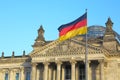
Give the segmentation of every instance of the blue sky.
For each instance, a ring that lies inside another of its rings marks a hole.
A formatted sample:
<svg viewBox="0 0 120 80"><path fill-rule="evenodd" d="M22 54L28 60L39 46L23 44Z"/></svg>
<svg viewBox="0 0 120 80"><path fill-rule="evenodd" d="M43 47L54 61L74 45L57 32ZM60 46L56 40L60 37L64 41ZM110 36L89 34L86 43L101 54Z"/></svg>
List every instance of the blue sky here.
<svg viewBox="0 0 120 80"><path fill-rule="evenodd" d="M120 24L120 11L119 9L120 5L120 1L118 0L0 0L0 53L4 52L5 54L5 56L10 56L12 55L12 51L15 51L15 55L22 55L22 51L25 50L27 55L28 54L32 51L32 49L31 45L33 45L36 38L38 34L37 35L37 31L42 24L45 31L45 39L48 40L54 40L58 38L58 31L57 29L60 25L68 23L74 20L84 14L86 8L87 10L88 8L88 26L95 25L100 25L105 26L105 22L107 21L108 17L111 17L112 21L114 22L113 29L120 34L120 28L119 30Z"/></svg>

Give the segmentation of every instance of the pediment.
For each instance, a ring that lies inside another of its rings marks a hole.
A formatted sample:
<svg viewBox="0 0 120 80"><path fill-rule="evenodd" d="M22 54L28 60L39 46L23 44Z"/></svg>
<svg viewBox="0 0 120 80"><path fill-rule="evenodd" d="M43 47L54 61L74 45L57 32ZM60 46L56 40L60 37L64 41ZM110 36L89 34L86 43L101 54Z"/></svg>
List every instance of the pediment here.
<svg viewBox="0 0 120 80"><path fill-rule="evenodd" d="M75 56L80 55L84 55L86 50L86 46L84 41L80 41L72 39L69 40L68 40L61 42L57 41L59 40L54 41L51 43L47 45L42 48L37 50L38 51L34 51L29 55L32 57L42 57L55 56L53 57L60 56L66 56L64 55L68 56L72 55L70 56L75 55ZM88 52L88 54L102 54L106 53L104 49L103 48L99 48L88 44L87 48Z"/></svg>

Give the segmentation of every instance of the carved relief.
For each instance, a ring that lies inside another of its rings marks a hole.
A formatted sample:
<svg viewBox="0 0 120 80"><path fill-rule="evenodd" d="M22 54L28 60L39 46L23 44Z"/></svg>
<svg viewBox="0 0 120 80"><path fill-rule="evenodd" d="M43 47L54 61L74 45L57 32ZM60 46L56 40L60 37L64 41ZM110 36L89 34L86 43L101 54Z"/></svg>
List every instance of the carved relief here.
<svg viewBox="0 0 120 80"><path fill-rule="evenodd" d="M31 63L32 67L35 67L39 64L36 63Z"/></svg>
<svg viewBox="0 0 120 80"><path fill-rule="evenodd" d="M20 69L12 69L13 72L18 73L20 72Z"/></svg>
<svg viewBox="0 0 120 80"><path fill-rule="evenodd" d="M36 57L40 57L45 56L43 57L55 56L53 57L58 56L65 56L69 55L67 56L81 54L85 54L85 43L83 42L69 41L65 41L63 42L58 44L53 47L49 48L49 49L42 53L38 52L36 53ZM100 48L94 47L96 46L88 45L88 48L89 54L100 54L106 52ZM34 56L35 58L35 55Z"/></svg>
<svg viewBox="0 0 120 80"><path fill-rule="evenodd" d="M73 53L77 52L75 53L81 52L85 52L85 48L84 47L70 46L70 43L69 45L65 44L61 44L57 46L48 50L48 51L45 52L48 54L55 54L62 53L60 54L64 53L65 54L70 53L74 52Z"/></svg>
<svg viewBox="0 0 120 80"><path fill-rule="evenodd" d="M1 72L4 73L9 73L9 69L1 69Z"/></svg>
<svg viewBox="0 0 120 80"><path fill-rule="evenodd" d="M43 62L43 64L47 66L47 65L51 64L47 61Z"/></svg>
<svg viewBox="0 0 120 80"><path fill-rule="evenodd" d="M59 60L55 60L57 61L55 62L57 65L61 65L63 63Z"/></svg>
<svg viewBox="0 0 120 80"><path fill-rule="evenodd" d="M70 62L72 64L76 64L77 62L73 59L71 59Z"/></svg>

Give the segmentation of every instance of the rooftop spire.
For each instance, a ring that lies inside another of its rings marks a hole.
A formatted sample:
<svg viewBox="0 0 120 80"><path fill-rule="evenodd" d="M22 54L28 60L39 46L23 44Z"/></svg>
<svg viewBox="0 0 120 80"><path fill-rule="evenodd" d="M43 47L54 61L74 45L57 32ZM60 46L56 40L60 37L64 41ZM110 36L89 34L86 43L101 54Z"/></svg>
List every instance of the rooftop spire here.
<svg viewBox="0 0 120 80"><path fill-rule="evenodd" d="M110 30L112 30L113 22L112 22L110 17L109 17L106 23L104 24L106 24L106 28Z"/></svg>
<svg viewBox="0 0 120 80"><path fill-rule="evenodd" d="M110 34L108 35L113 34L114 34L112 27L113 27L113 23L111 19L110 20L110 16L105 24L106 24L106 30L105 34Z"/></svg>
<svg viewBox="0 0 120 80"><path fill-rule="evenodd" d="M114 50L113 51L117 49L116 46L117 46L116 41L115 34L112 28L113 27L113 23L110 18L110 16L105 24L106 24L106 29L103 39L103 46L108 50L112 50L110 51ZM108 46L109 46L109 47L108 48Z"/></svg>
<svg viewBox="0 0 120 80"><path fill-rule="evenodd" d="M15 53L15 52L13 50L12 55L13 58Z"/></svg>
<svg viewBox="0 0 120 80"><path fill-rule="evenodd" d="M2 52L2 56L0 57L4 58L4 52Z"/></svg>
<svg viewBox="0 0 120 80"><path fill-rule="evenodd" d="M44 33L45 32L42 25L41 25L39 29L38 30L38 36L35 40L35 42L33 46L34 47L38 47L43 46L45 42Z"/></svg>
<svg viewBox="0 0 120 80"><path fill-rule="evenodd" d="M44 30L42 26L42 24L38 30L38 36L36 40L34 41L45 41L44 36Z"/></svg>
<svg viewBox="0 0 120 80"><path fill-rule="evenodd" d="M23 52L23 57L25 57L25 49Z"/></svg>
<svg viewBox="0 0 120 80"><path fill-rule="evenodd" d="M38 30L38 34L43 34L44 32L44 28L43 30L42 24Z"/></svg>

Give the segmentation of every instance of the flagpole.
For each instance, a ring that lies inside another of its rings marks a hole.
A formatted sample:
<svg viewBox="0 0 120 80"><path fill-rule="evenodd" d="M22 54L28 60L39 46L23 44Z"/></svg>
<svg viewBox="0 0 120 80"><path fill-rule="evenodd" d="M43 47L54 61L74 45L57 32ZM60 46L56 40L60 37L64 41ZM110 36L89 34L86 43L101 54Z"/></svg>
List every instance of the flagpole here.
<svg viewBox="0 0 120 80"><path fill-rule="evenodd" d="M87 33L86 32L85 39L86 40L85 47L85 80L88 80L88 48L87 41L88 41L87 37ZM87 8L86 11L87 13Z"/></svg>

